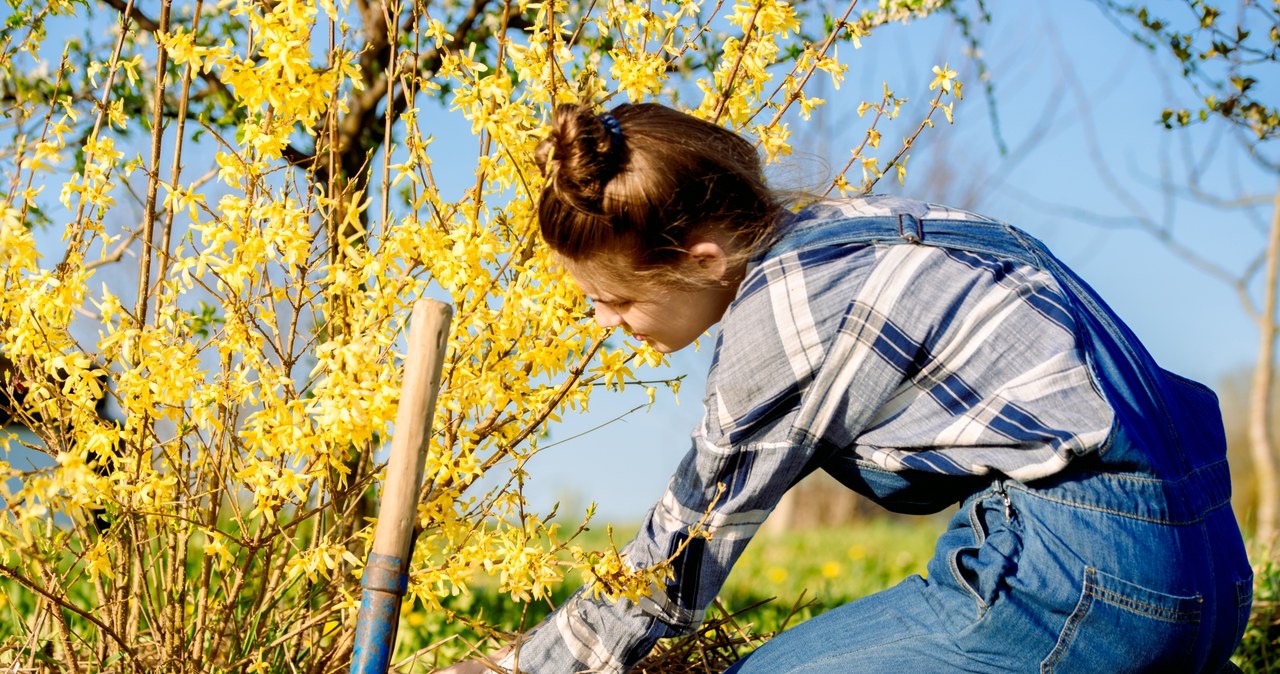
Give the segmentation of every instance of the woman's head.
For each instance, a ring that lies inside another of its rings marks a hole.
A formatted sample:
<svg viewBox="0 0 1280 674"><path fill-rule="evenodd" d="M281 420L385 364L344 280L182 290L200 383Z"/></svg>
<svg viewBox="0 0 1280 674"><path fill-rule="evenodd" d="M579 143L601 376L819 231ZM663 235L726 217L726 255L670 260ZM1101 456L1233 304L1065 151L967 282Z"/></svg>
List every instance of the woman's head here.
<svg viewBox="0 0 1280 674"><path fill-rule="evenodd" d="M750 142L717 125L657 104L623 104L600 116L584 105L562 105L555 109L549 136L538 146L537 159L548 177L540 198L538 215L543 239L568 261L628 280L650 279L661 283L697 286L720 282L718 278L708 278L689 251L698 241L715 241L730 253L729 269L736 269L771 229L779 208L765 184L758 155Z"/></svg>

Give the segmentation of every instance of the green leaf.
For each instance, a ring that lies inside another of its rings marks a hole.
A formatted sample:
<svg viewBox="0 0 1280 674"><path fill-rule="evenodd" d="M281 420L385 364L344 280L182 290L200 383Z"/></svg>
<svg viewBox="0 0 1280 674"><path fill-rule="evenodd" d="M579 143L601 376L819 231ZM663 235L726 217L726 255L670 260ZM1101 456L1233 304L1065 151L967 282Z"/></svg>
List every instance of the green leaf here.
<svg viewBox="0 0 1280 674"><path fill-rule="evenodd" d="M1246 77L1234 76L1230 78L1231 83L1236 89L1242 93L1247 91L1258 81L1251 77Z"/></svg>
<svg viewBox="0 0 1280 674"><path fill-rule="evenodd" d="M1219 10L1210 6L1206 6L1202 15L1200 23L1202 28L1211 28L1220 14Z"/></svg>

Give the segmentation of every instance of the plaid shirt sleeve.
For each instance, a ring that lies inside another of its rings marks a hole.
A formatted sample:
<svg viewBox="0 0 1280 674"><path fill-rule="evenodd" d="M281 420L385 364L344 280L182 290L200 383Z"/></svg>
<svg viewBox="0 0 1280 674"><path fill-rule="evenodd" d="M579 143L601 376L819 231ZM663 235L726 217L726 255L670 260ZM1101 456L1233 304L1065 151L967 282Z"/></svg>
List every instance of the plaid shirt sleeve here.
<svg viewBox="0 0 1280 674"><path fill-rule="evenodd" d="M1093 387L1075 344L1073 326L1054 282L1044 273L986 258L918 245L844 245L789 252L752 268L724 317L706 390L703 419L692 435L692 447L624 554L630 564L643 569L673 557L673 579L637 603L594 600L580 591L531 633L504 665L536 674L627 671L661 638L680 635L697 626L746 544L817 452L843 451L884 468L960 474L1002 473L1028 480L1054 471L1103 440L1110 426L1111 412ZM688 537L699 521L708 537Z"/></svg>

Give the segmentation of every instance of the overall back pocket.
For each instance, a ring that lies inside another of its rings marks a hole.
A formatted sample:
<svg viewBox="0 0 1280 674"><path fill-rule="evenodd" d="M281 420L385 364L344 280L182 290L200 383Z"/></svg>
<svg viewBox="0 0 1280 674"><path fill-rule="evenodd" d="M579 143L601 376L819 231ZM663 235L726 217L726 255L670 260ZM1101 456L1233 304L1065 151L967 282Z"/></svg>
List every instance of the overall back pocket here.
<svg viewBox="0 0 1280 674"><path fill-rule="evenodd" d="M1055 648L1041 664L1042 674L1150 672L1188 671L1196 666L1187 660L1193 648L1201 616L1202 598L1198 596L1184 597L1165 594L1130 583L1092 568L1085 568L1081 597L1061 632Z"/></svg>

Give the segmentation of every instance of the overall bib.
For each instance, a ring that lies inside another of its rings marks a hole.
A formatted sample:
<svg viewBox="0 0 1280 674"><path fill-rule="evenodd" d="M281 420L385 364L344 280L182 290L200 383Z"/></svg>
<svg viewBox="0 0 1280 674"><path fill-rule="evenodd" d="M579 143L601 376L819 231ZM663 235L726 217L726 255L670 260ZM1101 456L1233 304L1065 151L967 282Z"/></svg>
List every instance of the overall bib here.
<svg viewBox="0 0 1280 674"><path fill-rule="evenodd" d="M924 219L928 209L921 202L885 197L870 202L891 208L896 215L799 222L768 255L828 244L928 245L994 256L1044 270L1055 278L1073 310L1079 344L1098 389L1114 410L1114 422L1107 442L1053 476L1025 484L998 476L953 477L916 471L890 472L841 452L813 462L851 488L895 512L929 513L961 503L927 567L927 578L912 576L891 589L831 610L780 635L728 671L742 674L796 672L1037 672L1074 673L1234 671L1227 661L1246 627L1252 598L1252 574L1231 505L1224 430L1216 398L1208 388L1162 369L1094 291L1030 235L995 221Z"/></svg>

